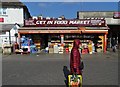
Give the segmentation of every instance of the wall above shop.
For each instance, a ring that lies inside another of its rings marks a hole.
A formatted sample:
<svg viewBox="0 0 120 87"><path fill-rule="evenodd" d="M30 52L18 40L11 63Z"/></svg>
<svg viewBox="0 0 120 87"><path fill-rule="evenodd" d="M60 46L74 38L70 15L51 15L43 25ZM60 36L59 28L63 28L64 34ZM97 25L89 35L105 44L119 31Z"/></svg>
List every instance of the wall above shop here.
<svg viewBox="0 0 120 87"><path fill-rule="evenodd" d="M105 18L107 24L110 25L120 25L120 18L118 17L116 17L116 15L119 16L119 13L118 12L110 11L95 11L97 12L91 11L81 11L77 12L77 18L80 19L93 18Z"/></svg>

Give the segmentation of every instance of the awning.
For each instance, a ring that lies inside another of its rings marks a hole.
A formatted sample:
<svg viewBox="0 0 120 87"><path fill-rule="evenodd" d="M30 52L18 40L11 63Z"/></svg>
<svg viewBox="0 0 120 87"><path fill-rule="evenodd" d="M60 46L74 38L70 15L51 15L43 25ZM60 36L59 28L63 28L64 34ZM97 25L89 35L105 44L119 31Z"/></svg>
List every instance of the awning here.
<svg viewBox="0 0 120 87"><path fill-rule="evenodd" d="M108 27L85 27L86 29L90 29L95 30L93 29L98 30L105 30L110 28Z"/></svg>
<svg viewBox="0 0 120 87"><path fill-rule="evenodd" d="M105 33L108 34L108 29L110 29L106 26L107 27L85 27L86 29L82 32L85 33L99 33L97 34L101 33Z"/></svg>
<svg viewBox="0 0 120 87"><path fill-rule="evenodd" d="M67 29L72 30L77 30L79 28L77 27L22 27L18 29L21 30L69 30Z"/></svg>
<svg viewBox="0 0 120 87"><path fill-rule="evenodd" d="M0 33L3 33L11 30L15 25L13 24L1 24L0 27L1 25L0 29Z"/></svg>
<svg viewBox="0 0 120 87"><path fill-rule="evenodd" d="M104 33L108 34L108 31L109 27L105 26L107 27L79 27L80 30L82 30L82 33Z"/></svg>
<svg viewBox="0 0 120 87"><path fill-rule="evenodd" d="M19 33L28 34L41 33L81 33L81 30L20 30L18 31Z"/></svg>
<svg viewBox="0 0 120 87"><path fill-rule="evenodd" d="M26 34L30 34L33 33L31 34L36 33L80 33L78 34L85 33L108 33L108 29L110 28L107 27L22 27L18 29L19 34L20 33Z"/></svg>

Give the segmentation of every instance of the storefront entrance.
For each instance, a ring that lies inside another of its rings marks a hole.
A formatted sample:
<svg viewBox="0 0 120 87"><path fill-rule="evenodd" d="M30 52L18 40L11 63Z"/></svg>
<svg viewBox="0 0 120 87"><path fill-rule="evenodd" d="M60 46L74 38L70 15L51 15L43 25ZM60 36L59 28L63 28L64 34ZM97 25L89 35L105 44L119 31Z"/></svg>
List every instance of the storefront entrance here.
<svg viewBox="0 0 120 87"><path fill-rule="evenodd" d="M88 47L89 42L91 41L93 45L94 43L94 51L97 52L103 52L104 50L105 45L105 41L104 34L96 34L92 33L90 34L86 33L82 34L76 33L73 34L67 33L62 34L61 32L61 34L51 33L52 34L46 33L47 34L43 33L40 33L36 34L21 34L21 37L24 36L28 38L32 39L33 43L35 44L37 48L41 50L42 49L46 49L44 48L49 47L50 44L61 44L63 41L64 47L70 47L68 46L72 47L74 39L78 39L80 40L82 44L82 48L84 48Z"/></svg>
<svg viewBox="0 0 120 87"><path fill-rule="evenodd" d="M33 43L34 44L35 44L38 49L46 49L44 48L48 47L48 36L50 35L46 34L21 34L21 37L25 36L27 38L31 39Z"/></svg>
<svg viewBox="0 0 120 87"><path fill-rule="evenodd" d="M41 40L40 41L41 45L40 49L46 49L44 48L48 47L48 36L50 35L46 34L40 34L40 38Z"/></svg>

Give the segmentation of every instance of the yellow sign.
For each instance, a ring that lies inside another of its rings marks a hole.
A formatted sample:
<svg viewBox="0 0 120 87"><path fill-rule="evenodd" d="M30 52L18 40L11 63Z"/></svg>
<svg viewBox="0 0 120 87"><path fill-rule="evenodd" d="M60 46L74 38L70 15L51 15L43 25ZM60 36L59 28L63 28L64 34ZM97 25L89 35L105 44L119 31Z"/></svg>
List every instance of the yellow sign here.
<svg viewBox="0 0 120 87"><path fill-rule="evenodd" d="M68 75L68 86L71 87L75 87L73 86L78 87L82 87L82 75L77 75L78 79L78 81L76 82L72 81L72 79L73 75Z"/></svg>

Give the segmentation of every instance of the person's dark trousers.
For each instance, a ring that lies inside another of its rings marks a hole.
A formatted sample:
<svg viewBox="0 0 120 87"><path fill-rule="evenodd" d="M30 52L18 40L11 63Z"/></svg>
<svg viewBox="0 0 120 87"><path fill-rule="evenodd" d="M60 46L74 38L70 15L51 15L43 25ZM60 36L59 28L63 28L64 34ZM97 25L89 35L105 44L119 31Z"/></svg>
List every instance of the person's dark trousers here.
<svg viewBox="0 0 120 87"><path fill-rule="evenodd" d="M113 46L113 52L116 52L116 48L117 47Z"/></svg>

